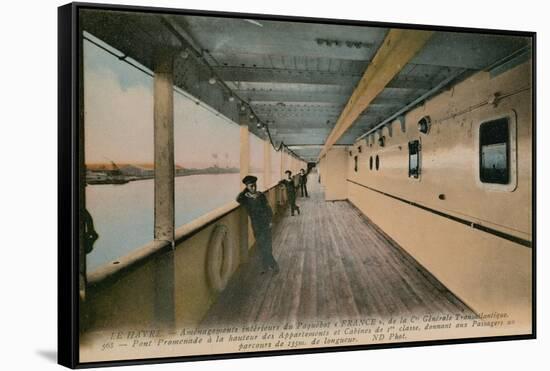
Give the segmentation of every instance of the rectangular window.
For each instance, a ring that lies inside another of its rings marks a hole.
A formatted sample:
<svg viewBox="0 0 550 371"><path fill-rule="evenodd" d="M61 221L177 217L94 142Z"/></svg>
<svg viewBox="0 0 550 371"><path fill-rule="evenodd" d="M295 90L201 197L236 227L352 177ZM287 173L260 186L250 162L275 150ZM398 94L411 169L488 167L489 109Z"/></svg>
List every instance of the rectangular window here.
<svg viewBox="0 0 550 371"><path fill-rule="evenodd" d="M197 98L181 94L176 90L174 94L174 158L176 166L174 198L175 228L179 227L192 221L213 210L233 201L240 190L242 185L239 172L240 162L240 127L204 104L196 104ZM249 144L252 153L253 145ZM261 153L263 162L263 149Z"/></svg>
<svg viewBox="0 0 550 371"><path fill-rule="evenodd" d="M94 227L99 236L91 251L86 257L87 271L92 272L101 266L128 254L154 239L154 119L153 78L102 49L111 47L89 33L84 33L83 49L84 55L84 78L86 186L85 191L86 208L93 221Z"/></svg>
<svg viewBox="0 0 550 371"><path fill-rule="evenodd" d="M509 126L509 122L508 118L501 118L496 120L486 122L480 125L479 139L480 143L479 151L480 171L480 180L484 183L509 184L510 180L510 161L509 157L510 149Z"/></svg>
<svg viewBox="0 0 550 371"><path fill-rule="evenodd" d="M420 144L419 140L415 140L408 143L409 151L409 169L408 176L411 177L418 178L420 173Z"/></svg>

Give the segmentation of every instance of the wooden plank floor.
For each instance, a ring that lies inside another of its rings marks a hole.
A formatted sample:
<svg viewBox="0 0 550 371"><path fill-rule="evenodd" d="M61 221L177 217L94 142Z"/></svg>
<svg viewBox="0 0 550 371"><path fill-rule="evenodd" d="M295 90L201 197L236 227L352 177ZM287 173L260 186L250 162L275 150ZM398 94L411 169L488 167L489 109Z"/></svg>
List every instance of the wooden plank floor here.
<svg viewBox="0 0 550 371"><path fill-rule="evenodd" d="M326 202L319 186L312 176L310 198L298 198L297 203L301 208L301 215L290 216L289 209L276 226L273 235L273 245L274 255L280 266L279 274L270 273L260 274L260 262L258 256L251 257L250 261L239 269L205 317L201 325L207 326L226 325L244 325L258 323L286 323L319 319L351 319L372 316L384 317L399 315L471 312L468 308L347 201Z"/></svg>

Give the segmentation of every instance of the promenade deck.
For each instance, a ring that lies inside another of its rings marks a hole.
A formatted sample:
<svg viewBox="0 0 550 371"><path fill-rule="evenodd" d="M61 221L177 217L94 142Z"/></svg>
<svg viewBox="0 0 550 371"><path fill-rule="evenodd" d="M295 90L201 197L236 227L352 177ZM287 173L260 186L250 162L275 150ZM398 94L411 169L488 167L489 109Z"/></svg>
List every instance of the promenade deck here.
<svg viewBox="0 0 550 371"><path fill-rule="evenodd" d="M308 185L311 189L309 198L298 198L297 202L301 209L301 215L290 216L288 209L273 231L273 252L281 268L278 274L271 272L260 274L261 264L256 253L249 262L240 268L202 321L202 326L231 325L244 325L258 323L282 323L323 319L353 319L374 316L380 317L437 314L472 313L469 309L401 248L347 201L325 202L321 188L312 175Z"/></svg>

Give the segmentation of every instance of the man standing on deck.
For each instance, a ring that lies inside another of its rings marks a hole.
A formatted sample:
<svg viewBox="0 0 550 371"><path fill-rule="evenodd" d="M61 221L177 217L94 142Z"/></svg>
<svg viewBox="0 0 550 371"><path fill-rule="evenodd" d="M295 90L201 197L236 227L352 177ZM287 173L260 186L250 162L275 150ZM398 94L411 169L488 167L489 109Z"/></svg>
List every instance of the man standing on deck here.
<svg viewBox="0 0 550 371"><path fill-rule="evenodd" d="M279 273L279 266L272 254L272 238L271 233L273 212L267 200L266 196L262 193L257 191L257 177L248 175L241 180L247 187L237 196L236 201L245 208L250 218L254 235L262 261L262 275L268 269L273 270L275 273Z"/></svg>
<svg viewBox="0 0 550 371"><path fill-rule="evenodd" d="M301 193L301 197L304 197L304 193L306 198L309 197L307 190L307 177L308 175L303 168L301 169L300 170L300 184L299 182Z"/></svg>
<svg viewBox="0 0 550 371"><path fill-rule="evenodd" d="M294 181L292 177L292 173L290 170L286 170L285 173L287 175L287 179L284 179L278 182L286 187L287 199L290 205L291 209L291 216L294 216L294 212L297 211L300 215L300 208L296 204L296 187Z"/></svg>

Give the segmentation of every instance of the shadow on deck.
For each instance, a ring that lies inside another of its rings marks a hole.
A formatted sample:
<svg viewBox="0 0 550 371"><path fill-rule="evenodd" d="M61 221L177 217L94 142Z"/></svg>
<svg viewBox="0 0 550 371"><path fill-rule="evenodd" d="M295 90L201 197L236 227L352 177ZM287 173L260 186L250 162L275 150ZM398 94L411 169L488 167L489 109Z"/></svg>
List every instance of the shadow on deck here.
<svg viewBox="0 0 550 371"><path fill-rule="evenodd" d="M287 323L325 319L353 319L375 316L381 318L398 315L451 314L465 312L474 314L437 280L347 201L325 202L322 191L312 176L308 185L311 189L310 198L298 198L297 203L301 208L301 215L290 216L289 209L275 228L273 235L273 251L281 269L278 274L270 273L260 274L260 263L257 253L238 270L224 291L202 321L201 326L236 325L248 325L260 323Z"/></svg>

